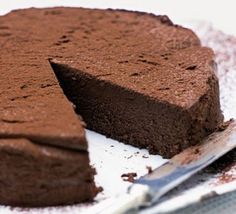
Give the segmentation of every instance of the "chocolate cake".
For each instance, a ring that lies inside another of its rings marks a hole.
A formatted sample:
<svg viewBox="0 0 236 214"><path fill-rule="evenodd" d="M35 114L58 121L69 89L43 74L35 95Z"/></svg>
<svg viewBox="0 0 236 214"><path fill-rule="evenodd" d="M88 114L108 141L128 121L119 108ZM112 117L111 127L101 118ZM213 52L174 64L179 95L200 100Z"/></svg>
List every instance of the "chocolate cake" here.
<svg viewBox="0 0 236 214"><path fill-rule="evenodd" d="M170 157L190 146L198 143L203 138L215 130L223 118L220 110L218 81L215 75L214 53L209 49L201 46L198 37L190 30L173 24L167 16L157 16L150 14L117 10L102 10L75 8L62 8L32 9L14 11L0 18L0 68L1 72L0 85L0 157L1 161L0 188L0 202L4 204L24 206L41 206L69 204L92 200L97 193L93 178L94 170L90 168L83 119L89 128L123 142L142 148L146 148L152 153Z"/></svg>

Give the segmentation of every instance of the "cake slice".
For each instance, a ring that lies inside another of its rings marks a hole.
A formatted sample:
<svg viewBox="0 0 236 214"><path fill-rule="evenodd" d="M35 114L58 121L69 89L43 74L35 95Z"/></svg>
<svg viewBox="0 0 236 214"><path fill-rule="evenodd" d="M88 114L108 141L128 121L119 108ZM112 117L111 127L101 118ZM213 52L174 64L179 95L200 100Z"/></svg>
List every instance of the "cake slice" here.
<svg viewBox="0 0 236 214"><path fill-rule="evenodd" d="M32 141L43 144L87 151L87 145L83 124L84 124L74 112L72 104L67 100L60 87L47 59L39 59L39 56L34 57L26 55L20 50L15 51L11 49L10 53L2 51L0 55L0 68L1 72L0 89L1 93L0 112L0 138L26 138ZM36 50L33 54L37 55Z"/></svg>
<svg viewBox="0 0 236 214"><path fill-rule="evenodd" d="M88 201L92 201L98 191L94 182L94 178L95 170L90 166L84 127L84 122L75 114L73 106L64 95L50 66L48 60L38 60L38 57L25 57L21 50L11 50L10 53L2 51L0 57L0 68L1 72L0 87L1 91L0 114L0 202L6 205L34 207L71 204Z"/></svg>
<svg viewBox="0 0 236 214"><path fill-rule="evenodd" d="M35 144L27 139L21 138L17 138L15 139L0 139L0 167L1 171L0 178L0 200L1 204L9 205L13 206L34 207L50 206L54 205L73 204L83 202L91 201L97 193L99 191L95 186L93 178L95 171L89 165L88 152L80 152L69 150L61 149L54 147Z"/></svg>
<svg viewBox="0 0 236 214"><path fill-rule="evenodd" d="M0 84L0 169L0 203L9 205L26 206L47 206L69 204L93 200L97 192L93 179L94 171L89 164L89 160L83 120L87 123L88 128L129 144L142 148L147 148L150 152L170 157L190 146L196 144L216 129L223 119L220 109L218 80L214 73L214 54L210 49L202 47L196 35L190 30L173 24L167 16L157 16L150 14L117 10L96 10L77 8L60 8L38 9L31 8L12 12L0 18L0 69L1 73Z"/></svg>

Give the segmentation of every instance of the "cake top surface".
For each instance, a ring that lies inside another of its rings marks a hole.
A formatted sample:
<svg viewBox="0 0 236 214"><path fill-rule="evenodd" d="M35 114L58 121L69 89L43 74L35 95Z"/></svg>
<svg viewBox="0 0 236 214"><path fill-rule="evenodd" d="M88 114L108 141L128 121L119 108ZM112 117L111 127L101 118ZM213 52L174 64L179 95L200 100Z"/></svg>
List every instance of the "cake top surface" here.
<svg viewBox="0 0 236 214"><path fill-rule="evenodd" d="M9 53L2 51L0 57L0 68L1 72L0 87L0 96L1 100L0 107L0 138L27 138L35 142L85 150L87 149L87 145L84 139L84 130L81 122L75 114L71 103L67 100L58 84L56 79L47 60L38 58L39 57L33 55L25 57L24 53L19 50L15 53L12 49Z"/></svg>
<svg viewBox="0 0 236 214"><path fill-rule="evenodd" d="M51 9L31 9L16 11L9 14L5 17L8 23L9 31L13 37L26 47L29 48L29 42L32 49L31 53L38 51L42 58L50 57L56 59L62 63L75 67L79 70L95 76L99 79L112 82L117 85L135 92L144 94L162 101L185 107L191 107L208 88L207 81L212 75L213 67L212 69L213 54L211 50L206 48L200 47L200 43L197 37L191 30L175 25L165 16L156 16L152 14L119 10L96 10L77 8L53 8Z"/></svg>
<svg viewBox="0 0 236 214"><path fill-rule="evenodd" d="M82 124L75 114L71 105L65 97L50 66L48 59L55 59L61 63L71 66L102 81L108 81L124 89L148 96L152 99L157 99L178 106L187 108L192 106L208 89L207 81L213 74L212 62L213 54L211 50L200 46L199 39L192 31L175 25L165 16L157 16L145 13L114 10L96 10L77 8L60 8L38 9L33 8L29 9L14 11L0 18L0 45L1 49L0 58L1 77L0 82L0 110L0 137L27 137L35 141L75 148L86 149Z"/></svg>

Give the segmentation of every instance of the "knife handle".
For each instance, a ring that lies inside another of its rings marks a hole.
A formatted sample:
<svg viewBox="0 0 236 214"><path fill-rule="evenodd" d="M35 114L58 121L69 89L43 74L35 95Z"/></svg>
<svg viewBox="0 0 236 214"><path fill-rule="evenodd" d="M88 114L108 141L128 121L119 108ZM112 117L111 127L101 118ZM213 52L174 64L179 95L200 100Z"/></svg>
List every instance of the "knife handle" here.
<svg viewBox="0 0 236 214"><path fill-rule="evenodd" d="M99 205L99 209L94 208L93 213L102 214L118 214L125 213L132 209L137 209L142 205L144 205L147 201L148 203L149 195L149 187L145 185L137 184L135 184L131 186L129 190L126 194L120 195L108 201L104 201L104 202L103 206L102 203L98 204Z"/></svg>

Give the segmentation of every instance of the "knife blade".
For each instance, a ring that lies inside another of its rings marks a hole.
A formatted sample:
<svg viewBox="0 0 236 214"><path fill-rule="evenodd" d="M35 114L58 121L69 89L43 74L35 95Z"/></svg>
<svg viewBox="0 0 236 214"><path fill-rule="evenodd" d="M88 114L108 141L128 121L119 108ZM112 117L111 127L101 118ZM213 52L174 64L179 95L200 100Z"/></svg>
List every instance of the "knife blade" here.
<svg viewBox="0 0 236 214"><path fill-rule="evenodd" d="M142 207L150 206L154 204L165 194L183 182L227 153L236 147L236 121L232 120L225 130L215 132L209 136L199 144L191 147L185 150L171 159L165 164L153 170L153 172L141 177L130 186L126 194L117 196L118 197L106 201L93 208L93 213L105 213L114 214L131 212L135 212Z"/></svg>

